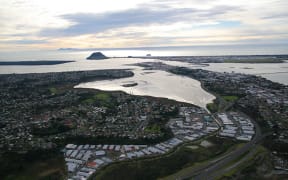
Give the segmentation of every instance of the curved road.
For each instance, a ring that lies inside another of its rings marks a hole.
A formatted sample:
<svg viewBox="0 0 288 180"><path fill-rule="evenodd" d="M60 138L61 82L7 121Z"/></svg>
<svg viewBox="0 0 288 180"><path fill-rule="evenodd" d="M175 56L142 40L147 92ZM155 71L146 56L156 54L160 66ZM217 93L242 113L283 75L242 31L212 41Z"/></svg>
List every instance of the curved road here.
<svg viewBox="0 0 288 180"><path fill-rule="evenodd" d="M188 173L179 177L177 177L177 180L179 179L183 179L192 178L196 180L211 179L213 179L213 174L228 165L228 164L253 148L256 147L257 143L264 137L261 133L261 131L259 125L253 120L251 120L255 126L255 135L251 141L247 143L243 146L231 152L220 157L215 160L211 160L209 163L202 166L194 169Z"/></svg>

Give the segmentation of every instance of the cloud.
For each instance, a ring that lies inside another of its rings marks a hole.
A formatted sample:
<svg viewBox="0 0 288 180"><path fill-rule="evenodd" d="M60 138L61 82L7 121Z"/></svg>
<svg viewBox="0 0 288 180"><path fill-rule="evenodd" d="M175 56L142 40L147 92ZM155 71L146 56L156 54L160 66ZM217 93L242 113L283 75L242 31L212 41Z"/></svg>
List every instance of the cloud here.
<svg viewBox="0 0 288 180"><path fill-rule="evenodd" d="M217 6L210 9L204 10L197 9L193 8L170 8L164 5L158 6L149 7L149 4L143 4L142 7L132 9L123 11L106 13L102 14L86 13L82 13L68 14L60 16L63 19L70 22L72 24L66 28L61 28L45 29L39 33L43 36L74 36L86 34L93 34L102 32L108 30L127 27L132 26L143 26L144 29L146 25L165 24L170 24L180 22L195 23L199 21L207 21L216 16L221 15L233 10L239 10L239 8L228 6Z"/></svg>
<svg viewBox="0 0 288 180"><path fill-rule="evenodd" d="M288 16L288 13L279 13L272 15L268 16L264 16L263 19L283 19L287 20Z"/></svg>
<svg viewBox="0 0 288 180"><path fill-rule="evenodd" d="M153 0L124 0L120 1L110 0L99 0L95 1L87 0L76 1L62 0L51 0L47 1L41 0L11 0L9 1L1 0L0 13L0 23L1 27L0 38L0 49L11 49L20 47L39 48L80 47L121 47L183 45L206 44L212 44L216 43L220 44L263 41L268 42L276 41L278 42L286 40L288 35L287 10L288 0L263 0L259 1L243 0Z"/></svg>
<svg viewBox="0 0 288 180"><path fill-rule="evenodd" d="M49 42L46 40L7 40L5 41L1 41L1 43L5 44L9 43L7 44L45 44Z"/></svg>

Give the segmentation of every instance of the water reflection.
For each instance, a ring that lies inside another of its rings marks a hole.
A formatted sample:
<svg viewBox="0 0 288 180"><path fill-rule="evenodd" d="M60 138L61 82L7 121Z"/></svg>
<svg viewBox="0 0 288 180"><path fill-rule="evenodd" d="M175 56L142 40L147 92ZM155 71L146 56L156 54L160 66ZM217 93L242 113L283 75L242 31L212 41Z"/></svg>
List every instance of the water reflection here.
<svg viewBox="0 0 288 180"><path fill-rule="evenodd" d="M76 88L93 88L108 91L116 91L118 90L135 95L145 95L157 97L162 97L172 99L197 105L201 107L206 107L206 104L212 102L214 96L208 93L201 88L201 83L193 79L172 74L167 72L161 71L149 71L149 73L145 73L145 71L141 69L134 70L135 75L132 77L122 79L110 80L98 81L79 84ZM123 87L123 84L128 83L126 82L132 83L130 82L137 83L137 86L129 87Z"/></svg>

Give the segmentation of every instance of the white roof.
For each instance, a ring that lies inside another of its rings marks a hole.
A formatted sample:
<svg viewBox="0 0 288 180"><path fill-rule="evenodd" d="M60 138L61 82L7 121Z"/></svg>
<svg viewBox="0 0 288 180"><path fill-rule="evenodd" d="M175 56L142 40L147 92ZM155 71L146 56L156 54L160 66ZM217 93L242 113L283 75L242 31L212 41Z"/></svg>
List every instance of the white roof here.
<svg viewBox="0 0 288 180"><path fill-rule="evenodd" d="M109 163L113 161L109 158L107 157L102 157L101 159L106 162Z"/></svg>
<svg viewBox="0 0 288 180"><path fill-rule="evenodd" d="M119 151L121 147L120 145L116 145L115 150L115 151Z"/></svg>
<svg viewBox="0 0 288 180"><path fill-rule="evenodd" d="M183 141L177 138L173 138L169 140L169 144L173 145L174 146L175 146L183 142Z"/></svg>
<svg viewBox="0 0 288 180"><path fill-rule="evenodd" d="M116 145L110 145L109 148L109 150L113 150L115 146Z"/></svg>
<svg viewBox="0 0 288 180"><path fill-rule="evenodd" d="M104 163L104 161L100 159L96 159L93 161L97 163L96 164L100 165Z"/></svg>
<svg viewBox="0 0 288 180"><path fill-rule="evenodd" d="M92 174L84 172L79 171L77 174L77 175L86 177L87 178Z"/></svg>
<svg viewBox="0 0 288 180"><path fill-rule="evenodd" d="M233 122L229 119L228 119L227 115L223 113L219 114L218 115L218 116L221 120L224 125L231 124L232 126Z"/></svg>
<svg viewBox="0 0 288 180"><path fill-rule="evenodd" d="M98 156L102 156L106 154L106 152L102 150L97 150L99 151L95 151L95 155Z"/></svg>
<svg viewBox="0 0 288 180"><path fill-rule="evenodd" d="M235 134L228 133L220 132L219 135L221 136L234 137L235 137Z"/></svg>
<svg viewBox="0 0 288 180"><path fill-rule="evenodd" d="M105 151L108 147L108 145L103 145L102 149L103 148Z"/></svg>
<svg viewBox="0 0 288 180"><path fill-rule="evenodd" d="M136 151L135 153L137 157L141 157L145 155L142 151Z"/></svg>
<svg viewBox="0 0 288 180"><path fill-rule="evenodd" d="M74 150L72 154L69 156L74 158L75 156L76 158L77 153L78 155L78 150Z"/></svg>
<svg viewBox="0 0 288 180"><path fill-rule="evenodd" d="M146 149L142 149L142 153L143 152L148 155L150 155L152 153Z"/></svg>
<svg viewBox="0 0 288 180"><path fill-rule="evenodd" d="M223 133L236 134L237 131L233 129L223 129L222 131Z"/></svg>
<svg viewBox="0 0 288 180"><path fill-rule="evenodd" d="M76 170L77 166L76 164L69 162L67 163L66 164L68 168L69 173L70 172L74 172Z"/></svg>
<svg viewBox="0 0 288 180"><path fill-rule="evenodd" d="M79 164L82 164L84 162L81 160L73 159L69 158L65 158L66 163L67 162L71 162Z"/></svg>
<svg viewBox="0 0 288 180"><path fill-rule="evenodd" d="M138 156L135 154L136 153L130 152L126 154L128 158L132 158Z"/></svg>
<svg viewBox="0 0 288 180"><path fill-rule="evenodd" d="M253 131L249 130L243 130L243 134L247 134L252 135L256 133L252 130Z"/></svg>
<svg viewBox="0 0 288 180"><path fill-rule="evenodd" d="M196 139L195 137L187 136L185 136L184 139L186 139L190 141L192 141Z"/></svg>
<svg viewBox="0 0 288 180"><path fill-rule="evenodd" d="M243 135L241 136L236 137L237 141L238 140L250 141L252 138L252 136Z"/></svg>
<svg viewBox="0 0 288 180"><path fill-rule="evenodd" d="M161 150L166 152L167 151L169 150L164 146L161 145L161 144L157 144L154 146Z"/></svg>
<svg viewBox="0 0 288 180"><path fill-rule="evenodd" d="M83 148L85 149L89 149L90 145L86 144Z"/></svg>
<svg viewBox="0 0 288 180"><path fill-rule="evenodd" d="M66 156L70 156L73 151L74 150L67 150L65 154Z"/></svg>
<svg viewBox="0 0 288 180"><path fill-rule="evenodd" d="M250 131L254 130L254 128L250 126L242 126L241 128L244 130L250 130Z"/></svg>
<svg viewBox="0 0 288 180"><path fill-rule="evenodd" d="M68 144L64 147L66 147L66 149L74 149L78 146L73 144Z"/></svg>

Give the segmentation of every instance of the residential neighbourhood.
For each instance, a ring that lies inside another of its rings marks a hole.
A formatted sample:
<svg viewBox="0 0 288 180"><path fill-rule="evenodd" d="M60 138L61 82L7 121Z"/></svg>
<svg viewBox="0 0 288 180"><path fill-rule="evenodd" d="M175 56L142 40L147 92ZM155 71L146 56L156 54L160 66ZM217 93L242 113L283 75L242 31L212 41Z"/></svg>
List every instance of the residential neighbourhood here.
<svg viewBox="0 0 288 180"><path fill-rule="evenodd" d="M266 147L272 152L274 152L274 160L273 167L278 170L280 169L285 171L287 159L287 138L288 122L287 124L288 114L288 86L270 81L264 78L257 76L238 73L215 72L199 69L178 68L170 69L170 71L174 73L188 76L198 80L202 83L204 88L218 94L223 100L225 97L236 99L225 103L229 105L225 107L221 107L221 102L217 101L213 104L216 106L217 111L223 111L217 114L221 125L219 136L234 138L243 141L250 141L255 133L255 128L250 118L257 122L261 127L262 133L269 137L267 140L263 140ZM247 114L225 111L230 108L239 110Z"/></svg>
<svg viewBox="0 0 288 180"><path fill-rule="evenodd" d="M211 134L218 130L218 125L214 119L208 114L206 110L196 107L180 107L178 117L170 120L166 125L172 130L174 137L165 141L152 145L128 145L106 144L91 145L89 144L82 145L70 144L66 144L64 151L66 164L69 174L69 178L76 180L80 180L89 178L94 173L104 166L116 161L120 161L137 158L155 156L167 153L177 146L186 142L190 142Z"/></svg>
<svg viewBox="0 0 288 180"><path fill-rule="evenodd" d="M183 69L159 63L154 67L152 63L138 64L148 69L154 68L169 71L176 74L180 72L198 80L203 83L203 87L218 94L225 103L225 107L218 97L214 105L218 108L214 113L212 109L206 109L183 103L165 99L142 96L136 96L117 91L113 92L106 92L97 90L73 88L79 81L94 79L104 79L126 77L133 75L129 71L123 70L92 72L80 72L56 73L17 75L1 75L1 95L2 114L1 119L0 148L1 152L11 152L24 153L33 150L48 150L58 148L64 153L65 167L68 173L68 178L77 180L87 179L104 167L114 162L125 161L164 155L172 152L178 147L184 144L194 142L210 136L247 143L258 140L255 123L259 123L263 127L270 128L274 132L262 130L264 135L274 134L270 145L274 164L274 170L287 170L287 160L281 147L286 144L287 114L287 87L255 76L233 73L228 74L194 69ZM278 146L272 146L275 142Z"/></svg>
<svg viewBox="0 0 288 180"><path fill-rule="evenodd" d="M219 113L218 116L221 123L221 129L219 133L220 136L226 137L230 137L235 138L238 140L246 141L250 141L255 133L254 126L254 125L249 118L239 113L235 112L228 112L226 113Z"/></svg>

